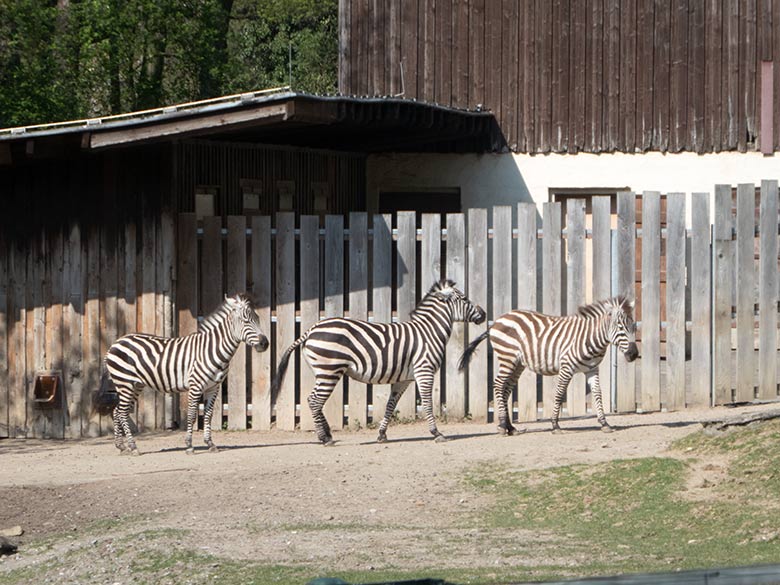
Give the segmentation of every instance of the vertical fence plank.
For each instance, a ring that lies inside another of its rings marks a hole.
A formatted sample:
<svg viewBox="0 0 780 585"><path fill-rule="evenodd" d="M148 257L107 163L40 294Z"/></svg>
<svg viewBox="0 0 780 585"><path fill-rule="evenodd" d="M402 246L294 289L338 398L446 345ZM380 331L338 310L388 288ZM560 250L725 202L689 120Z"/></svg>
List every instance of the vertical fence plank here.
<svg viewBox="0 0 780 585"><path fill-rule="evenodd" d="M691 386L688 402L691 406L709 406L711 401L711 361L712 357L711 336L712 301L711 292L711 265L712 259L710 237L710 209L708 193L693 193L692 198L691 283L691 316L692 320L691 341Z"/></svg>
<svg viewBox="0 0 780 585"><path fill-rule="evenodd" d="M457 321L453 326L452 335L448 343L445 361L446 416L455 420L463 419L466 413L465 375L458 368L458 362L465 347L465 324ZM465 289L465 223L463 214L447 214L446 219L447 238L446 243L446 274L447 278L454 281L461 290Z"/></svg>
<svg viewBox="0 0 780 585"><path fill-rule="evenodd" d="M373 232L372 255L373 266L372 277L372 302L373 321L379 323L387 323L391 322L392 300L392 216L388 214L374 214L373 219ZM376 423L383 417L390 391L390 386L386 384L372 386L372 420Z"/></svg>
<svg viewBox="0 0 780 585"><path fill-rule="evenodd" d="M635 271L636 267L635 250L636 222L635 194L631 192L620 192L618 196L618 227L617 232L618 276L618 294L622 294L631 299L635 299ZM636 386L635 382L636 370L634 363L629 363L620 355L617 360L617 383L616 406L617 410L623 412L636 410Z"/></svg>
<svg viewBox="0 0 780 585"><path fill-rule="evenodd" d="M472 302L487 309L487 213L485 209L473 209L468 209L467 220L468 252L467 295ZM482 351L476 352L470 364L468 370L468 411L475 422L486 422L488 414L488 389L487 360L488 352L487 347L483 347ZM467 340L473 340L484 332L487 327L487 322L479 325L471 323L467 324Z"/></svg>
<svg viewBox="0 0 780 585"><path fill-rule="evenodd" d="M441 277L441 215L437 213L427 213L422 215L422 236L420 258L420 268L421 294L424 295ZM441 368L434 376L432 392L433 411L436 416L441 415L441 379L442 373Z"/></svg>
<svg viewBox="0 0 780 585"><path fill-rule="evenodd" d="M608 299L611 295L611 198L607 196L597 196L592 199L592 234L593 274L592 291L594 301ZM599 381L602 397L602 401L605 412L611 412L612 408L612 366L611 353L614 349L610 346L607 350L598 368Z"/></svg>
<svg viewBox="0 0 780 585"><path fill-rule="evenodd" d="M760 329L759 336L759 351L758 398L768 399L777 397L777 313L778 293L777 270L778 246L778 180L764 180L761 185L760 223L759 312Z"/></svg>
<svg viewBox="0 0 780 585"><path fill-rule="evenodd" d="M252 236L251 245L252 294L257 308L261 329L271 343L273 342L271 322L271 272L272 268L271 255L271 216L254 216L251 221ZM251 371L252 429L257 430L268 430L271 426L271 402L270 389L272 352L270 347L265 353L252 352Z"/></svg>
<svg viewBox="0 0 780 585"><path fill-rule="evenodd" d="M755 206L755 188L753 184L739 184L737 190L736 249L736 282L740 284L736 289L737 361L736 368L737 379L736 388L736 402L750 401L754 399L754 374L755 370L754 351L754 306L755 302L754 255Z"/></svg>
<svg viewBox="0 0 780 585"><path fill-rule="evenodd" d="M660 376L660 331L661 323L660 272L661 240L660 193L656 191L645 191L642 196L641 279L641 364L640 368L641 408L645 411L659 410L661 405ZM669 256L667 251L667 261Z"/></svg>
<svg viewBox="0 0 780 585"><path fill-rule="evenodd" d="M227 273L227 295L246 292L247 277L246 272L247 259L246 240L246 216L227 216L227 259L226 263ZM247 426L246 408L247 398L247 382L246 378L247 350L246 344L241 343L231 363L228 373L228 430L245 430Z"/></svg>
<svg viewBox="0 0 780 585"><path fill-rule="evenodd" d="M177 285L178 336L186 336L197 332L197 285L198 281L197 250L197 222L195 213L181 213L178 218ZM186 429L188 402L186 394L181 394L179 403L181 427ZM126 246L130 245L129 238L126 238ZM133 257L134 255L134 241L133 243ZM128 258L130 251L128 247Z"/></svg>
<svg viewBox="0 0 780 585"><path fill-rule="evenodd" d="M282 355L295 339L295 236L294 231L295 217L293 212L283 212L276 215L276 314L277 318L276 331L277 364ZM295 391L296 383L294 366L287 371L276 401L276 427L283 430L295 430Z"/></svg>
<svg viewBox="0 0 780 585"><path fill-rule="evenodd" d="M714 328L713 332L714 338L712 359L714 383L714 404L718 405L732 402L732 342L731 338L732 324L732 306L734 279L734 242L732 238L733 226L731 186L727 185L716 185L715 192L714 254L715 260L713 280L714 292Z"/></svg>
<svg viewBox="0 0 780 585"><path fill-rule="evenodd" d="M368 235L367 214L363 212L349 213L349 316L354 319L366 320L368 316ZM353 380L349 380L348 398L349 412L348 420L350 428L359 429L367 425L368 399L367 385Z"/></svg>
<svg viewBox="0 0 780 585"><path fill-rule="evenodd" d="M80 438L82 434L82 405L85 400L83 393L83 384L84 380L82 359L83 351L82 328L84 322L82 257L81 252L81 234L79 225L74 222L69 228L66 256L66 288L67 302L65 306L63 318L67 325L65 335L65 366L63 370L63 379L68 397L68 416L69 424L67 434L69 438Z"/></svg>
<svg viewBox="0 0 780 585"><path fill-rule="evenodd" d="M100 262L100 328L99 351L101 366L98 376L102 375L102 359L108 349L116 340L118 336L118 308L117 299L118 293L117 238L115 218L106 218L106 222L101 231ZM113 434L113 425L112 416L101 416L101 435L108 435ZM156 424L154 428L159 428ZM155 333L160 334L157 330Z"/></svg>
<svg viewBox="0 0 780 585"><path fill-rule="evenodd" d="M45 369L46 350L45 341L45 301L44 290L47 286L44 260L47 253L47 236L42 232L36 239L35 243L28 248L27 283L36 283L36 286L27 286L28 314L27 349L28 353L27 360L28 365L27 378L27 421L28 437L41 438L45 436L48 421L47 414L37 407L34 401L33 390L36 374Z"/></svg>
<svg viewBox="0 0 780 585"><path fill-rule="evenodd" d="M154 222L146 222L143 227L142 258L141 322L141 329L144 333L157 334L157 305L156 292L157 288L156 267L156 226ZM159 416L158 409L162 406L156 391L145 389L142 394L139 409L139 428L146 430L155 429ZM215 428L220 429L221 425L216 423Z"/></svg>
<svg viewBox="0 0 780 585"><path fill-rule="evenodd" d="M26 356L25 348L26 332L26 316L25 289L24 284L26 280L26 258L23 248L17 243L12 243L9 247L9 273L12 283L9 302L9 312L14 322L8 326L11 333L9 344L9 433L11 438L24 437L26 433L26 396L25 388Z"/></svg>
<svg viewBox="0 0 780 585"><path fill-rule="evenodd" d="M416 221L415 212L398 212L397 217L397 283L396 287L397 311L399 321L405 321L410 318L410 314L416 304ZM401 418L406 419L414 419L416 415L416 388L414 383L411 383L398 403L397 409Z"/></svg>
<svg viewBox="0 0 780 585"><path fill-rule="evenodd" d="M325 221L325 256L324 260L325 276L325 317L343 317L344 310L344 217L340 215L327 215ZM344 410L344 379L336 386L324 406L323 412L333 430L343 429Z"/></svg>
<svg viewBox="0 0 780 585"><path fill-rule="evenodd" d="M512 280L510 276L512 272L512 206L493 206L492 271L492 322L512 309ZM512 393L510 393L507 400L507 407L510 421L512 420L514 409L514 403ZM494 353L493 360L493 374L498 372L498 359ZM494 410L494 420L497 415ZM495 395L493 399L495 405Z"/></svg>
<svg viewBox="0 0 780 585"><path fill-rule="evenodd" d="M99 262L100 240L98 227L88 227L83 251L86 269L86 282L85 315L83 338L83 366L86 395L82 405L82 432L84 436L94 437L99 435L100 429L100 417L92 409L92 394L99 389L100 371L99 338L100 334L99 311ZM140 430L143 426L143 420L139 414L138 426ZM152 419L149 428L153 427L154 422L153 417L154 410L152 406ZM150 390L144 394L154 394Z"/></svg>
<svg viewBox="0 0 780 585"><path fill-rule="evenodd" d="M10 275L8 271L8 258L7 243L5 235L0 233L0 438L7 438L9 434L9 397L10 391L9 382L10 378L8 354L11 330L9 326L11 323L8 298L8 293L10 281Z"/></svg>
<svg viewBox="0 0 780 585"><path fill-rule="evenodd" d="M223 264L221 231L222 223L221 217L204 217L203 222L203 231L201 265L200 275L201 281L201 310L204 317L212 313L223 301ZM212 430L222 430L222 389L218 388L212 421Z"/></svg>
<svg viewBox="0 0 780 585"><path fill-rule="evenodd" d="M157 291L159 312L157 329L160 335L170 337L174 335L174 304L175 254L175 218L171 209L163 209L158 228L158 243L157 247L158 259L158 280ZM186 396L165 393L161 395L164 404L163 417L158 416L158 428L173 429L176 422L181 422L178 411L180 398L186 400ZM108 417L109 427L112 428L111 419Z"/></svg>
<svg viewBox="0 0 780 585"><path fill-rule="evenodd" d="M518 230L517 247L517 309L537 311L537 210L536 205L529 203L519 203L517 207L517 226ZM538 402L537 398L538 376L527 368L518 380L518 421L536 421L538 414Z"/></svg>
<svg viewBox="0 0 780 585"><path fill-rule="evenodd" d="M686 230L685 226L686 208L684 193L668 193L667 198L666 298L666 361L667 365L666 408L670 410L685 408L685 367L686 355L685 304L686 272L685 268L686 248Z"/></svg>
<svg viewBox="0 0 780 585"><path fill-rule="evenodd" d="M62 302L63 294L63 232L58 229L53 231L49 243L49 254L47 271L49 275L48 279L51 283L49 299L45 300L46 314L46 354L47 360L46 369L62 373L63 357L63 306ZM65 401L65 389L62 385L59 390L58 401L51 415L51 426L49 436L59 439L64 438L65 416L67 405Z"/></svg>
<svg viewBox="0 0 780 585"><path fill-rule="evenodd" d="M575 314L579 306L584 305L586 300L585 293L585 199L570 199L567 203L566 234L567 264L567 288L566 292L567 304L567 314ZM586 414L586 382L584 374L576 373L573 377L567 390L567 407L569 416L581 416Z"/></svg>
<svg viewBox="0 0 780 585"><path fill-rule="evenodd" d="M561 315L563 303L561 279L562 244L561 240L562 222L562 211L560 203L549 202L543 204L543 287L543 313L553 315ZM557 380L557 376L543 376L543 416L549 418L552 414Z"/></svg>
<svg viewBox="0 0 780 585"><path fill-rule="evenodd" d="M320 308L320 259L319 216L301 216L300 221L300 329L301 335L305 332L319 320ZM314 429L314 423L307 401L307 397L313 390L315 382L314 374L301 353L300 362L300 429L308 431Z"/></svg>

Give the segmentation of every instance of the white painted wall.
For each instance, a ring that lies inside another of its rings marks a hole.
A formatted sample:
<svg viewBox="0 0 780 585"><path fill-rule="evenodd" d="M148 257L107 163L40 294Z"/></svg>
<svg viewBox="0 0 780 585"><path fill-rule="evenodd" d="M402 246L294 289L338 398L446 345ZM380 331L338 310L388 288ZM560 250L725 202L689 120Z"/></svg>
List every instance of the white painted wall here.
<svg viewBox="0 0 780 585"><path fill-rule="evenodd" d="M663 192L706 192L713 194L715 184L759 183L765 179L780 179L780 155L766 157L758 153L727 153L698 155L693 153L665 154L658 153L632 154L615 154L539 155L505 154L466 155L408 154L371 155L368 159L367 172L368 206L372 211L376 208L379 191L427 189L438 187L460 187L463 208L511 204L519 202L536 202L541 212L541 204L549 200L548 188L627 188L636 192L655 190Z"/></svg>

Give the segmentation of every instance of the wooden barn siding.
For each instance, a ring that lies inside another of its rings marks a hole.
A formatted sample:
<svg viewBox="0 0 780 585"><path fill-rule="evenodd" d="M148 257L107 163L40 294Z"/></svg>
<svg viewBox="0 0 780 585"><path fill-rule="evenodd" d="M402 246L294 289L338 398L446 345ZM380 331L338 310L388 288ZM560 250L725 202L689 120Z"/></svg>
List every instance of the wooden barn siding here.
<svg viewBox="0 0 780 585"><path fill-rule="evenodd" d="M484 107L494 111L510 149L517 152L594 152L689 151L698 153L758 149L761 120L761 62L773 61L774 100L771 108L774 150L780 147L780 0L402 0L340 0L339 90L346 95L397 95L462 108Z"/></svg>

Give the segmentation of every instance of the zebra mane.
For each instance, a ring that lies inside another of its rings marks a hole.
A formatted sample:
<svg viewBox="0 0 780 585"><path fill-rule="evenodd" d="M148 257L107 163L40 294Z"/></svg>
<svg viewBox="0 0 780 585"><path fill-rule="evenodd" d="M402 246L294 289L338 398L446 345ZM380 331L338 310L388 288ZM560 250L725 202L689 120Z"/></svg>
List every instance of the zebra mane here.
<svg viewBox="0 0 780 585"><path fill-rule="evenodd" d="M610 313L615 309L621 310L631 315L633 307L633 303L626 297L622 295L614 297L578 307L577 311L577 315L584 317L598 317Z"/></svg>
<svg viewBox="0 0 780 585"><path fill-rule="evenodd" d="M199 331L207 331L212 329L224 320L229 313L237 306L243 303L248 303L251 308L253 304L249 296L244 293L239 293L231 297L226 296L222 303L208 315L203 319L198 328Z"/></svg>
<svg viewBox="0 0 780 585"><path fill-rule="evenodd" d="M410 313L410 318L419 315L419 309L428 304L429 301L436 296L436 293L450 289L455 289L456 283L450 279L442 279L433 284L426 294L417 305Z"/></svg>

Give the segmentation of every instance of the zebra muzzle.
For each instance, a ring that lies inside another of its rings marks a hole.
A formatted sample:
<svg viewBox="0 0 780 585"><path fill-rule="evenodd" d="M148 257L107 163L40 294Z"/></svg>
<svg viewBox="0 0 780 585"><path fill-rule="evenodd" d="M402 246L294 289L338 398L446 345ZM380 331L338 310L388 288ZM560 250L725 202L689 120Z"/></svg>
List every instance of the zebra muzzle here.
<svg viewBox="0 0 780 585"><path fill-rule="evenodd" d="M627 361L632 362L636 360L639 354L637 347L635 343L631 343L628 348L624 354Z"/></svg>

